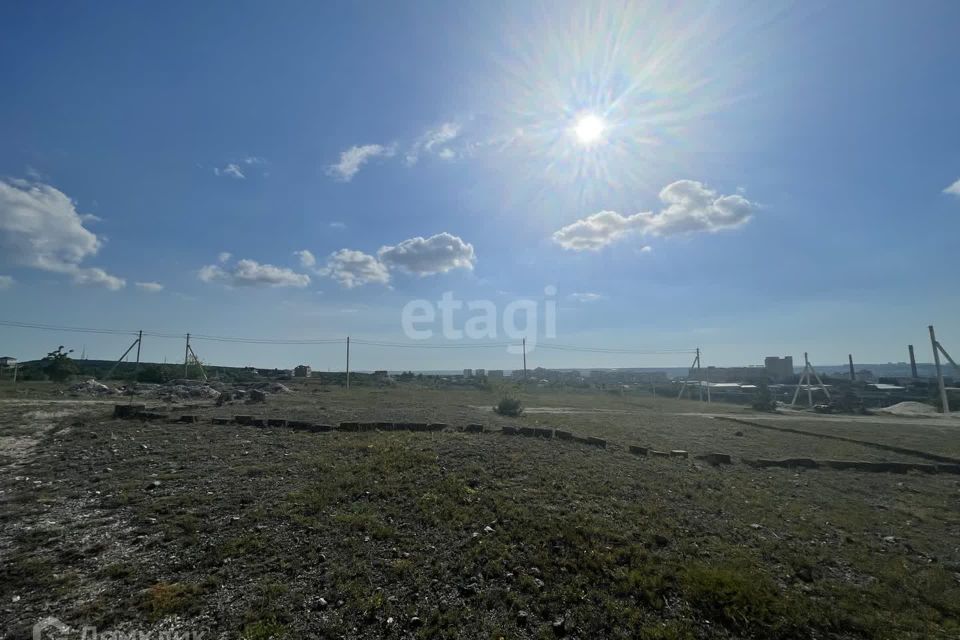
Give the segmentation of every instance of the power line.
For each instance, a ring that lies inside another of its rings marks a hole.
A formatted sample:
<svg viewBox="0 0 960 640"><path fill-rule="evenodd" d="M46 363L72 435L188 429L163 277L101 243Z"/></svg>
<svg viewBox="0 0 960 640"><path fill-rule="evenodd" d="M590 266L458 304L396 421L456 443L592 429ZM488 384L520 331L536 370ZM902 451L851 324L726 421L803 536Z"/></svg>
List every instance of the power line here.
<svg viewBox="0 0 960 640"><path fill-rule="evenodd" d="M625 349L615 348L591 347L583 347L571 345L549 344L538 343L537 348L565 351L620 354L651 355L659 355L690 354L695 353L696 349L658 350Z"/></svg>
<svg viewBox="0 0 960 640"><path fill-rule="evenodd" d="M158 331L145 331L110 329L100 329L0 320L0 326L77 333L134 336L140 335L154 338L182 340L187 335ZM346 344L346 338L258 338L223 336L200 334L191 334L191 339L195 340L239 344L264 345L298 345L313 346ZM472 342L439 344L435 343L399 342L379 340L352 339L353 344L372 347L418 349L468 349L501 348L521 345L516 342ZM596 347L549 343L540 343L535 346L541 349L570 352L634 355L674 355L695 353L695 349L685 349L663 350Z"/></svg>
<svg viewBox="0 0 960 640"><path fill-rule="evenodd" d="M375 341L371 341L360 339L353 339L351 343L362 345L395 348L417 348L440 349L462 349L506 347L517 344L508 342L486 343L452 344L418 343L406 343Z"/></svg>
<svg viewBox="0 0 960 640"><path fill-rule="evenodd" d="M0 326L5 326L19 328L25 328L54 331L114 335L129 335L136 336L139 332L133 331L106 329L97 329L74 327L68 327L35 323L28 323L8 321L0 321Z"/></svg>

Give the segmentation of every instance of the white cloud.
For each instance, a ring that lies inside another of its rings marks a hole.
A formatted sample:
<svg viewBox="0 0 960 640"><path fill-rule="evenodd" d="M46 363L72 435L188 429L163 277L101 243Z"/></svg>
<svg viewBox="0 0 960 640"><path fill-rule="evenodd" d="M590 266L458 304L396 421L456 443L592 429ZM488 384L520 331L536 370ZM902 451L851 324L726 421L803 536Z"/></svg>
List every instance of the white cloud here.
<svg viewBox="0 0 960 640"><path fill-rule="evenodd" d="M555 242L566 249L577 251L591 250L596 251L612 243L645 224L643 217L650 214L636 214L632 216L624 216L614 211L601 211L564 227L554 233L552 237Z"/></svg>
<svg viewBox="0 0 960 640"><path fill-rule="evenodd" d="M347 225L344 223L339 221L336 221L329 223L329 227L335 229L345 229Z"/></svg>
<svg viewBox="0 0 960 640"><path fill-rule="evenodd" d="M960 179L958 179L953 183L944 189L942 193L960 196Z"/></svg>
<svg viewBox="0 0 960 640"><path fill-rule="evenodd" d="M341 181L349 182L366 162L376 157L392 157L396 151L394 146L386 146L378 144L370 144L361 146L354 146L340 153L339 162L327 168L327 174Z"/></svg>
<svg viewBox="0 0 960 640"><path fill-rule="evenodd" d="M219 254L217 259L219 263L224 263L228 262L233 255L229 252L224 251Z"/></svg>
<svg viewBox="0 0 960 640"><path fill-rule="evenodd" d="M234 163L229 163L222 169L214 167L214 174L218 176L225 176L237 179L245 179L246 177L238 164Z"/></svg>
<svg viewBox="0 0 960 640"><path fill-rule="evenodd" d="M374 256L358 251L347 249L342 249L328 256L326 267L319 272L330 277L346 288L352 288L370 283L381 284L389 284L390 276L388 268Z"/></svg>
<svg viewBox="0 0 960 640"><path fill-rule="evenodd" d="M457 154L447 145L458 137L462 131L459 124L452 122L447 122L427 131L412 144L405 158L408 165L412 165L416 163L422 153L433 153L444 159L453 159Z"/></svg>
<svg viewBox="0 0 960 640"><path fill-rule="evenodd" d="M316 259L312 252L305 249L303 250L293 252L298 258L301 266L305 268L310 268L316 266Z"/></svg>
<svg viewBox="0 0 960 640"><path fill-rule="evenodd" d="M108 274L103 269L80 266L84 260L96 255L103 244L103 240L83 225L99 218L78 213L73 202L64 193L49 185L13 179L7 180L0 179L0 256L11 262L36 269L71 275L76 283L99 285L115 290L125 286L125 280Z"/></svg>
<svg viewBox="0 0 960 640"><path fill-rule="evenodd" d="M164 289L164 285L156 282L135 282L135 286L140 289L151 293L156 292L162 291Z"/></svg>
<svg viewBox="0 0 960 640"><path fill-rule="evenodd" d="M101 286L114 291L121 289L126 286L126 281L122 279L109 274L100 268L93 267L91 268L79 268L71 272L73 280L76 284L94 286Z"/></svg>
<svg viewBox="0 0 960 640"><path fill-rule="evenodd" d="M712 232L739 227L749 221L758 206L739 194L721 195L699 182L691 180L680 180L665 187L658 196L666 206L657 213L643 212L627 216L611 211L601 211L564 227L553 234L553 240L563 248L576 251L590 250L595 251L611 244L634 232L645 235L662 236L700 232Z"/></svg>
<svg viewBox="0 0 960 640"><path fill-rule="evenodd" d="M427 238L417 237L406 240L395 246L384 246L378 252L379 258L386 266L422 276L446 272L456 268L472 269L475 261L475 254L473 246L454 235L444 232Z"/></svg>
<svg viewBox="0 0 960 640"><path fill-rule="evenodd" d="M8 289L12 287L15 282L14 278L10 276L4 275L0 275L0 290Z"/></svg>
<svg viewBox="0 0 960 640"><path fill-rule="evenodd" d="M584 292L580 293L572 293L567 296L569 300L577 302L595 302L604 299L604 296L600 294L591 292Z"/></svg>
<svg viewBox="0 0 960 640"><path fill-rule="evenodd" d="M247 259L241 259L232 266L225 268L218 265L207 265L201 268L198 272L199 279L208 283L218 282L230 286L242 287L247 286L297 287L305 287L311 282L310 275L297 273L289 269L267 264L261 264L255 261Z"/></svg>

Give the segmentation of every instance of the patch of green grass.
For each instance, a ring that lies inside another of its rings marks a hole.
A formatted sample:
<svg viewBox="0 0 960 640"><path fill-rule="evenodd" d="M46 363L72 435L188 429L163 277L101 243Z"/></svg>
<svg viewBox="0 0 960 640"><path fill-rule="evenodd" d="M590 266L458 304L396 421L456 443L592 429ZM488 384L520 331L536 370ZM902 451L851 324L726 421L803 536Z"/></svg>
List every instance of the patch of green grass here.
<svg viewBox="0 0 960 640"><path fill-rule="evenodd" d="M288 636L288 627L272 618L268 618L251 622L245 624L241 633L242 640L274 640Z"/></svg>
<svg viewBox="0 0 960 640"><path fill-rule="evenodd" d="M162 582L152 585L146 592L141 607L146 613L150 619L155 620L171 614L188 614L199 609L197 600L200 590L197 586L183 583L169 583Z"/></svg>

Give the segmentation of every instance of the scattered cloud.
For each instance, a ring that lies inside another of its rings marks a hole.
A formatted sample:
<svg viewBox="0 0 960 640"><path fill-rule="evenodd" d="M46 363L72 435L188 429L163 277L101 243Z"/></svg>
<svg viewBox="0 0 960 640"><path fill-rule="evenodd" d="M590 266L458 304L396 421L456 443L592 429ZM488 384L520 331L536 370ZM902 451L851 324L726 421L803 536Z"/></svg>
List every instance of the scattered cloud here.
<svg viewBox="0 0 960 640"><path fill-rule="evenodd" d="M421 155L425 153L434 154L444 159L451 159L456 157L456 152L447 145L459 137L461 133L461 128L459 124L452 122L447 122L427 131L412 144L405 157L406 163L411 166L417 163Z"/></svg>
<svg viewBox="0 0 960 640"><path fill-rule="evenodd" d="M362 166L372 159L378 157L393 157L396 152L395 146L386 146L378 144L369 144L361 146L354 146L342 152L338 162L327 167L327 174L340 181L350 182Z"/></svg>
<svg viewBox="0 0 960 640"><path fill-rule="evenodd" d="M590 250L595 251L615 242L632 231L642 226L641 216L648 214L637 214L633 216L625 216L613 211L601 211L566 226L555 232L552 237L555 242L566 249L576 251Z"/></svg>
<svg viewBox="0 0 960 640"><path fill-rule="evenodd" d="M219 263L224 263L228 262L233 255L229 252L224 251L219 254L217 259Z"/></svg>
<svg viewBox="0 0 960 640"><path fill-rule="evenodd" d="M4 275L0 275L0 290L9 289L14 285L15 281L12 276Z"/></svg>
<svg viewBox="0 0 960 640"><path fill-rule="evenodd" d="M943 193L958 196L960 196L960 179L958 179L943 190Z"/></svg>
<svg viewBox="0 0 960 640"><path fill-rule="evenodd" d="M591 292L584 292L580 293L572 293L567 296L568 300L584 303L598 301L604 299L604 296L600 294Z"/></svg>
<svg viewBox="0 0 960 640"><path fill-rule="evenodd" d="M329 223L329 227L334 229L338 229L341 230L346 228L348 226L344 223L339 221L336 221Z"/></svg>
<svg viewBox="0 0 960 640"><path fill-rule="evenodd" d="M601 211L561 228L553 234L553 241L566 249L576 251L597 251L621 239L631 233L655 236L665 236L698 232L714 232L738 227L748 222L759 207L740 194L722 195L695 180L680 180L665 187L658 195L665 206L658 213L644 212L626 216L613 211Z"/></svg>
<svg viewBox="0 0 960 640"><path fill-rule="evenodd" d="M215 167L213 170L216 176L224 176L236 179L245 179L246 177L238 164L234 163L228 163L223 169Z"/></svg>
<svg viewBox="0 0 960 640"><path fill-rule="evenodd" d="M406 240L394 246L384 246L377 252L381 262L391 268L398 268L406 272L422 276L446 272L456 268L473 269L475 258L474 247L457 236L444 232L427 238L417 237Z"/></svg>
<svg viewBox="0 0 960 640"><path fill-rule="evenodd" d="M316 264L316 259L312 252L305 249L303 250L295 251L294 255L298 257L300 264L303 268L313 268Z"/></svg>
<svg viewBox="0 0 960 640"><path fill-rule="evenodd" d="M18 179L0 179L0 255L11 262L35 269L71 275L75 283L104 286L114 291L126 285L124 280L106 273L103 269L81 266L83 261L96 255L104 241L83 225L100 219L77 212L74 202L62 192L50 185Z"/></svg>
<svg viewBox="0 0 960 640"><path fill-rule="evenodd" d="M305 287L311 282L310 275L297 273L290 269L267 264L261 264L251 259L241 259L231 266L207 265L198 270L198 276L201 281L209 283L219 283L235 287L265 286L276 287Z"/></svg>
<svg viewBox="0 0 960 640"><path fill-rule="evenodd" d="M101 286L113 291L119 290L127 285L125 280L109 274L101 268L94 267L90 268L79 268L71 272L74 283L87 286Z"/></svg>
<svg viewBox="0 0 960 640"><path fill-rule="evenodd" d="M141 290L153 293L161 291L164 289L164 285L156 282L135 282L135 286Z"/></svg>
<svg viewBox="0 0 960 640"><path fill-rule="evenodd" d="M379 284L388 284L390 279L388 268L374 256L358 251L347 249L342 249L328 256L326 267L320 270L320 274L330 277L346 288L352 288L370 283Z"/></svg>

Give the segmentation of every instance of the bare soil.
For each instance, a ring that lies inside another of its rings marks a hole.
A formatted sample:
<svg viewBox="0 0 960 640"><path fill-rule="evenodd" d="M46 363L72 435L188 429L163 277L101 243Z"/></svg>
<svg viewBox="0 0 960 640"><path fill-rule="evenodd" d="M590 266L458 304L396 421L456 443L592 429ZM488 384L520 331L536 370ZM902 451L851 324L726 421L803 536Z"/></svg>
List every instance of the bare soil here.
<svg viewBox="0 0 960 640"><path fill-rule="evenodd" d="M64 397L38 386L0 401L0 628L7 638L26 638L37 621L52 616L76 630L94 626L101 632L202 633L204 638L957 638L960 631L960 475L753 468L744 459L790 457L904 461L926 460L847 442L740 425L701 415L703 403L584 392L520 394L526 406L565 409L507 418L489 412L499 393L409 387L332 389L307 382L260 405L162 405L166 415L199 415L198 424L112 419L112 403ZM946 425L929 428L805 416L803 430L897 443L942 455L958 452L957 432ZM444 432L385 431L312 433L288 428L210 424L210 418L241 414L337 425L341 421L447 423ZM508 426L548 426L608 440L605 449L574 441L458 431L468 423L483 423L488 431ZM689 451L690 459L645 457L628 453L630 444ZM778 419L713 403L708 411L762 421ZM691 457L708 452L730 453L735 464L713 467Z"/></svg>

